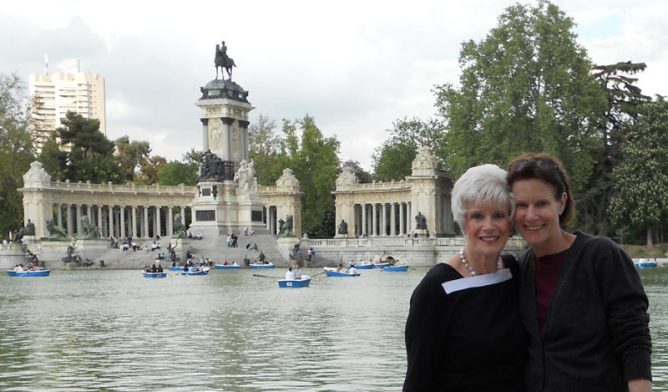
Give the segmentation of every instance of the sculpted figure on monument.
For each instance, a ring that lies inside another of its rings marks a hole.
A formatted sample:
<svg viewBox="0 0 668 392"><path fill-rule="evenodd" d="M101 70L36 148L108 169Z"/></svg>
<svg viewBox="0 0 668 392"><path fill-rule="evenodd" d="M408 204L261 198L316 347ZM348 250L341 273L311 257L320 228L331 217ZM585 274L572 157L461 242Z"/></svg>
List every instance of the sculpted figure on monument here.
<svg viewBox="0 0 668 392"><path fill-rule="evenodd" d="M47 225L47 229L52 237L58 239L62 239L67 238L67 234L64 229L63 229L55 224L55 223L52 219L48 219L46 223Z"/></svg>
<svg viewBox="0 0 668 392"><path fill-rule="evenodd" d="M98 239L101 237L99 228L91 223L88 217L85 215L80 218L83 230L83 239Z"/></svg>
<svg viewBox="0 0 668 392"><path fill-rule="evenodd" d="M35 234L35 229L34 222L33 224L29 218L28 221L25 225L23 229L23 235L26 236L34 236Z"/></svg>
<svg viewBox="0 0 668 392"><path fill-rule="evenodd" d="M338 234L342 234L343 235L348 234L348 225L343 218L338 226Z"/></svg>
<svg viewBox="0 0 668 392"><path fill-rule="evenodd" d="M209 150L207 150L204 155L203 161L202 165L200 169L200 175L197 181L209 180L220 181L222 176L223 168L223 163L221 159Z"/></svg>
<svg viewBox="0 0 668 392"><path fill-rule="evenodd" d="M251 178L248 176L251 170L255 172L251 164L250 170L247 160L242 160L240 164L239 170L237 172L235 176L235 180L238 184L239 189L244 190L249 190Z"/></svg>
<svg viewBox="0 0 668 392"><path fill-rule="evenodd" d="M236 65L233 59L227 55L227 47L224 40L220 45L216 43L216 49L215 54L214 61L216 72L216 81L218 78L218 68L221 67L221 79L225 80L224 76L223 69L228 73L228 80L232 81L231 80L232 76L232 68L236 66Z"/></svg>
<svg viewBox="0 0 668 392"><path fill-rule="evenodd" d="M172 237L172 238L181 239L186 238L186 233L185 226L182 224L181 219L181 215L180 213L176 213L173 217L173 229L174 233Z"/></svg>
<svg viewBox="0 0 668 392"><path fill-rule="evenodd" d="M420 212L418 212L418 216L417 214L415 218L416 222L416 229L421 229L426 230L427 228L426 217Z"/></svg>

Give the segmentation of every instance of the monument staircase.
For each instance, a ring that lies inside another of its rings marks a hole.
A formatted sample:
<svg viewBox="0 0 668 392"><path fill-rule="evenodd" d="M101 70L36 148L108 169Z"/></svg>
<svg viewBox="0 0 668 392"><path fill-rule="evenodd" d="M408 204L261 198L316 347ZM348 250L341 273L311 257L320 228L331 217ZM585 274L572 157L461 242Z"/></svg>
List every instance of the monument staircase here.
<svg viewBox="0 0 668 392"><path fill-rule="evenodd" d="M277 240L275 236L269 234L268 229L256 229L253 235L245 235L243 233L235 233L237 236L237 247L228 247L226 243L227 236L223 235L215 236L205 236L200 240L190 240L189 245L192 251L197 257L207 257L212 259L216 263L221 263L225 260L231 263L235 261L242 265L244 257L248 257L252 262L258 259L261 250L264 254L267 261L271 261L280 266L287 265L287 261L279 252L277 248Z"/></svg>
<svg viewBox="0 0 668 392"><path fill-rule="evenodd" d="M277 248L277 240L275 236L269 234L266 229L259 229L252 235L237 234L237 247L228 247L226 241L228 236L222 235L210 235L198 240L193 239L184 241L184 249L176 254L185 255L187 250L190 250L196 262L201 257L209 258L215 263L222 263L226 260L231 263L235 261L243 266L243 258L248 257L252 262L258 259L260 251L264 253L266 260L281 266L287 265L287 261L279 252ZM151 251L152 240L137 240L141 248L135 251L131 249L125 251L107 246L93 249L84 245L74 253L80 256L83 261L89 259L93 261L92 268L100 268L102 259L106 268L121 269L130 269L141 268L147 264L152 264L161 254L165 257L162 261L163 266L171 264L167 247L172 238L164 237L159 241L160 249ZM50 257L49 264L52 268L62 268L66 265L61 261L55 261L56 257ZM186 257L178 257L178 261L182 263ZM69 268L77 267L73 262ZM62 249L62 256L66 255Z"/></svg>

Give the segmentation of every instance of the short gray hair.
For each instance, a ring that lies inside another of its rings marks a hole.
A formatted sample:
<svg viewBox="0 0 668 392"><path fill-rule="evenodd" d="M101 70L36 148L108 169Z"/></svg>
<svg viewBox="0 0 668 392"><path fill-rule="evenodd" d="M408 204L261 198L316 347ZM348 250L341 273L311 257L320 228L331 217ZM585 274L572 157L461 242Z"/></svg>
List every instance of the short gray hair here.
<svg viewBox="0 0 668 392"><path fill-rule="evenodd" d="M466 212L468 205L472 203L489 201L495 204L503 205L507 204L510 212L509 219L512 217L514 210L514 198L506 179L507 172L496 165L490 164L485 164L469 168L454 184L451 197L451 208L454 219L463 230L466 217Z"/></svg>

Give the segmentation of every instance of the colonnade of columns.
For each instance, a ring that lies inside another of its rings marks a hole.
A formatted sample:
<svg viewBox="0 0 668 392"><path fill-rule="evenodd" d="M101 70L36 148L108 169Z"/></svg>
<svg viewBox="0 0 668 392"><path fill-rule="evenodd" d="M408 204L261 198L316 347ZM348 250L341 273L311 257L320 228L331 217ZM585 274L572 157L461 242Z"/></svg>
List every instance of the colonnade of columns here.
<svg viewBox="0 0 668 392"><path fill-rule="evenodd" d="M368 237L383 236L403 236L412 232L411 207L411 202L393 202L389 203L374 203L354 204L353 210L354 221L352 225L354 232L348 233L357 236L364 236Z"/></svg>
<svg viewBox="0 0 668 392"><path fill-rule="evenodd" d="M167 206L105 205L58 203L53 205L54 221L58 226L66 231L69 237L83 233L82 217L87 215L89 223L99 228L102 238L108 238L112 236L119 238L128 237L149 239L158 236L170 236L174 234L173 224L175 212L180 214L181 225L186 226L186 211L190 212L190 207L184 206Z"/></svg>

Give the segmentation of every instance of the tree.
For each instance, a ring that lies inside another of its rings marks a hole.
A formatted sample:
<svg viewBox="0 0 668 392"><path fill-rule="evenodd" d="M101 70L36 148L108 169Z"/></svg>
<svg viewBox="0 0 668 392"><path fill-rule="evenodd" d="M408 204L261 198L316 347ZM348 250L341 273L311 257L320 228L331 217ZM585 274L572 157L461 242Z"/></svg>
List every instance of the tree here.
<svg viewBox="0 0 668 392"><path fill-rule="evenodd" d="M499 18L499 23L480 43L464 42L460 53L461 85L458 89L448 84L436 87L436 106L446 128L446 141L441 157L456 178L471 166L483 163L496 163L504 168L512 157L527 151L545 151L559 156L569 170L576 195L581 191L591 172L593 164L592 153L597 147L597 127L601 122L600 118L606 107L606 98L603 90L590 75L591 65L584 48L577 43L573 22L556 6L546 1L540 1L535 8L519 5L510 6Z"/></svg>
<svg viewBox="0 0 668 392"><path fill-rule="evenodd" d="M282 170L287 166L287 155L285 150L283 141L276 131L276 122L266 116L260 115L256 123L252 123L249 127L249 140L250 158L253 160L259 185L270 185L275 183L278 178L282 175Z"/></svg>
<svg viewBox="0 0 668 392"><path fill-rule="evenodd" d="M67 154L65 151L61 151L60 146L56 139L56 135L52 134L43 144L38 159L43 165L46 172L50 174L53 180L59 180L65 178L65 171L67 159Z"/></svg>
<svg viewBox="0 0 668 392"><path fill-rule="evenodd" d="M199 169L203 161L204 153L191 149L188 153L184 154L182 162L174 161L167 163L161 166L158 172L158 183L162 185L178 185L182 183L185 185L196 185L199 173Z"/></svg>
<svg viewBox="0 0 668 392"><path fill-rule="evenodd" d="M586 231L601 235L611 235L609 215L607 209L610 204L610 199L615 190L616 186L612 179L612 172L623 159L621 148L626 130L631 127L638 113L638 108L645 103L651 101L650 97L643 95L640 88L634 85L638 80L629 76L643 71L647 66L643 63L633 63L629 61L606 65L597 65L593 67L593 76L596 80L605 90L607 98L607 107L605 111L603 120L599 127L599 147L595 153L593 170L582 192L578 195L577 204L578 213L576 225Z"/></svg>
<svg viewBox="0 0 668 392"><path fill-rule="evenodd" d="M368 172L361 167L358 161L348 160L342 164L342 168L348 166L352 168L353 172L357 178L361 183L369 183L373 182L373 175Z"/></svg>
<svg viewBox="0 0 668 392"><path fill-rule="evenodd" d="M159 170L158 175L158 183L161 185L178 185L182 183L185 185L196 185L197 181L197 173L192 166L182 162L176 161L171 161L162 166Z"/></svg>
<svg viewBox="0 0 668 392"><path fill-rule="evenodd" d="M334 210L334 199L331 193L334 189L336 177L339 171L339 162L338 155L340 144L336 137L326 138L317 127L313 118L307 115L302 119L293 121L283 120L280 134L275 131L276 125L274 121L262 116L249 128L251 156L253 160L259 183L263 185L273 185L285 168L291 168L299 182L304 195L302 201L303 231L312 236L321 237L330 237L334 235L335 225L326 219Z"/></svg>
<svg viewBox="0 0 668 392"><path fill-rule="evenodd" d="M0 206L0 233L6 233L17 229L23 226L23 207L22 196L18 189L23 186L22 176L29 170L29 165L34 159L31 139L28 129L30 118L26 105L25 89L23 84L17 75L0 75L0 174Z"/></svg>
<svg viewBox="0 0 668 392"><path fill-rule="evenodd" d="M123 136L115 140L116 152L114 155L116 162L120 169L122 177L125 182L143 183L143 176L136 176L147 161L151 150L149 143L145 141L130 141L128 136Z"/></svg>
<svg viewBox="0 0 668 392"><path fill-rule="evenodd" d="M374 172L374 177L382 181L401 180L412 173L412 163L416 156L417 148L424 146L432 148L437 155L441 155L445 144L443 126L441 122L435 119L424 122L417 118L404 119L393 122L393 129L389 131L391 135L390 139L386 140L381 146L377 148L372 156Z"/></svg>
<svg viewBox="0 0 668 392"><path fill-rule="evenodd" d="M613 171L613 179L616 191L611 200L609 212L613 223L618 227L629 226L633 229L646 231L646 242L650 247L653 243L653 230L662 228L662 222L668 221L668 155L665 150L668 143L668 103L663 98L659 97L653 102L639 106L637 123L625 133L625 140L622 146L622 152L624 159Z"/></svg>
<svg viewBox="0 0 668 392"><path fill-rule="evenodd" d="M141 168L139 172L135 173L135 177L134 182L138 184L149 185L155 184L159 182L158 174L160 170L167 162L165 158L159 155L155 155L148 158L141 164Z"/></svg>
<svg viewBox="0 0 668 392"><path fill-rule="evenodd" d="M69 180L73 182L88 181L95 183L104 183L110 181L117 184L124 181L121 171L114 158L114 143L108 140L99 130L99 120L93 119L87 119L73 112L68 112L65 119L61 121L63 126L56 130L59 141L59 153L51 149L53 156L42 154L49 162L57 162L60 166L56 168L51 168L51 173L47 170L54 180ZM60 152L66 153L64 160L59 156Z"/></svg>
<svg viewBox="0 0 668 392"><path fill-rule="evenodd" d="M303 231L314 237L333 237L335 233L335 225L329 225L325 223L326 214L334 211L334 199L332 194L339 166L338 156L340 143L335 137L325 138L316 125L314 119L307 115L302 119L291 124L284 121L284 132L286 136L286 143L289 154L289 165L293 170L300 183L300 188L304 192L302 213L303 219ZM301 138L298 140L297 129L301 132Z"/></svg>

